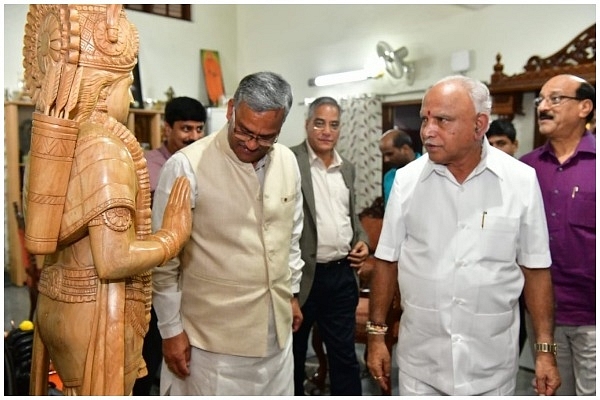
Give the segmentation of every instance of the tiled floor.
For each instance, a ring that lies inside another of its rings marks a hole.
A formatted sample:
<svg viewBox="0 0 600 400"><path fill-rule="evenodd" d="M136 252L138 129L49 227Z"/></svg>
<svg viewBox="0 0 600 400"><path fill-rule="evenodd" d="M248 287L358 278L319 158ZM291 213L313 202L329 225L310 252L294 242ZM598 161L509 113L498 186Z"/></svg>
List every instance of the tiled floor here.
<svg viewBox="0 0 600 400"><path fill-rule="evenodd" d="M11 330L13 321L15 326L28 317L30 304L27 287L17 287L11 284L7 274L5 272L4 277L4 327L5 331ZM357 344L356 348L357 356L361 365L363 395L380 395L379 387L366 371L366 367L363 360L364 349L364 345ZM533 377L533 373L526 368L521 367L518 374L517 387L515 395L522 396L536 395L531 386L531 381ZM311 376L318 366L318 362L311 348L307 358L307 373ZM393 366L392 381L393 386L392 392L393 396L398 394L397 381L397 367L394 362ZM309 392L315 387L309 382L307 382L306 388ZM326 388L322 395L328 395ZM526 354L527 348L526 347L523 358L526 358ZM527 364L527 359L520 364ZM315 395L319 391L313 391Z"/></svg>

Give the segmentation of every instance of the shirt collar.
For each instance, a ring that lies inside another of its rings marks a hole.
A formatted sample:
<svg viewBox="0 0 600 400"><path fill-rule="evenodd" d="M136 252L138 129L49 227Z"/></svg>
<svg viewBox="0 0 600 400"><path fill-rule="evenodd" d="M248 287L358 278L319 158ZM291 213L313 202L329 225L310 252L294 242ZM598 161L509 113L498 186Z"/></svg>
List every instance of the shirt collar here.
<svg viewBox="0 0 600 400"><path fill-rule="evenodd" d="M488 170L501 179L502 179L502 171L503 171L501 158L496 156L494 153L496 151L500 152L500 150L493 148L489 143L486 137L483 137L481 158L475 169L471 172L465 182L480 174L486 170ZM451 175L446 165L437 164L430 160L427 155L427 161L425 166L421 175L421 180L423 181L430 177L433 172L435 172L440 175L450 177Z"/></svg>
<svg viewBox="0 0 600 400"><path fill-rule="evenodd" d="M589 153L596 154L596 139L594 135L590 131L586 131L579 142L575 151L572 157L576 157L579 152L585 153ZM555 157L554 151L549 140L541 147L540 155L551 155Z"/></svg>
<svg viewBox="0 0 600 400"><path fill-rule="evenodd" d="M255 166L254 167L255 171L258 171L264 168L266 168L265 167L270 159L269 154L270 156L270 152L269 152L262 158L258 161L257 161Z"/></svg>
<svg viewBox="0 0 600 400"><path fill-rule="evenodd" d="M308 152L308 156L310 164L310 165L314 165L315 162L319 162L319 163L323 164L322 160L319 158L312 148L308 142L309 141L305 141ZM341 166L343 162L341 157L338 152L334 149L333 150L333 161L329 168L332 168Z"/></svg>
<svg viewBox="0 0 600 400"><path fill-rule="evenodd" d="M172 155L167 147L167 143L165 140L163 143L163 146L159 147L159 152L167 159L171 157Z"/></svg>

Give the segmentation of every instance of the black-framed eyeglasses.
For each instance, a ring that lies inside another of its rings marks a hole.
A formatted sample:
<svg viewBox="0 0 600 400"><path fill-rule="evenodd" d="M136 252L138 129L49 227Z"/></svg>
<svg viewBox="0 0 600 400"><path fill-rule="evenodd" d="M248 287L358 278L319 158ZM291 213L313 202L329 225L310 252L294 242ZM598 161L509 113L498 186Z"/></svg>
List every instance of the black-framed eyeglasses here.
<svg viewBox="0 0 600 400"><path fill-rule="evenodd" d="M557 106L563 102L563 100L573 100L580 101L585 100L577 97L562 95L552 95L548 97L543 97L541 96L534 99L534 104L536 108L540 106L544 100L548 101L551 107Z"/></svg>
<svg viewBox="0 0 600 400"><path fill-rule="evenodd" d="M234 111L232 120L233 126L233 133L236 138L244 143L248 142L252 140L256 141L259 146L266 147L271 147L277 142L279 134L264 136L258 135L242 130L236 126L235 117L235 113Z"/></svg>

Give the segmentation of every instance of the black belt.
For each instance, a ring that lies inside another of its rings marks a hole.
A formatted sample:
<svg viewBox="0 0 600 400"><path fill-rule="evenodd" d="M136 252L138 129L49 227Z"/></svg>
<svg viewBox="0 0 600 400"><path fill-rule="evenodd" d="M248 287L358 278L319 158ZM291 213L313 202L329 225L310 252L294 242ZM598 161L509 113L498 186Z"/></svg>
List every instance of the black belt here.
<svg viewBox="0 0 600 400"><path fill-rule="evenodd" d="M340 266L345 266L349 265L349 261L346 257L341 259L332 261L325 263L316 263L317 268L318 267L326 267L328 268Z"/></svg>

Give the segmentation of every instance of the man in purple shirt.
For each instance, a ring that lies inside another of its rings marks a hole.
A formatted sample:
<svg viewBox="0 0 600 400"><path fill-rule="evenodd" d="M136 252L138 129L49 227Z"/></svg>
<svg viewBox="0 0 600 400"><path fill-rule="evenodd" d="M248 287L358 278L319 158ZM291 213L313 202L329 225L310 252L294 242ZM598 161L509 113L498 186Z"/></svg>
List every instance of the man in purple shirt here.
<svg viewBox="0 0 600 400"><path fill-rule="evenodd" d="M152 194L157 186L160 170L169 157L177 151L199 139L204 136L204 127L206 120L206 111L202 104L197 100L189 97L176 97L166 104L164 118L164 140L163 144L160 148L149 151L145 153L150 177L151 190Z"/></svg>
<svg viewBox="0 0 600 400"><path fill-rule="evenodd" d="M592 120L595 114L595 88L580 77L569 75L559 75L547 80L535 102L540 133L548 138L547 143L522 157L522 161L536 169L544 201L548 227L552 261L551 272L555 295L555 328L554 337L557 344L557 361L562 384L555 395L596 395L596 272L596 176L596 137L586 130L586 124Z"/></svg>
<svg viewBox="0 0 600 400"><path fill-rule="evenodd" d="M187 97L176 97L166 104L164 118L164 141L161 147L145 153L149 174L152 196L159 181L160 170L169 157L177 151L199 139L204 137L204 128L206 120L206 110L198 100ZM149 330L145 338L142 353L148 369L148 375L137 380L133 389L133 395L150 395L150 391L162 361L162 339L157 327L157 317L152 306Z"/></svg>

